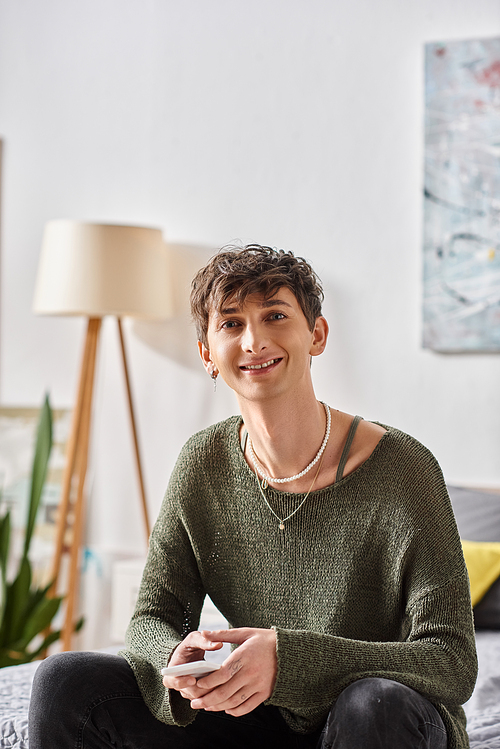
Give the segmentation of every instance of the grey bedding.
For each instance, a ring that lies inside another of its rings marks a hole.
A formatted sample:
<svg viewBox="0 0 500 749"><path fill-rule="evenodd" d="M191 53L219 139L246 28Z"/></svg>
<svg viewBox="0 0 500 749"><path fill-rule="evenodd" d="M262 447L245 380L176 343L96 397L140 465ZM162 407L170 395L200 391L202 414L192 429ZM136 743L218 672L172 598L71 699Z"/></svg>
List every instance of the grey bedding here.
<svg viewBox="0 0 500 749"><path fill-rule="evenodd" d="M479 675L473 695L464 706L467 716L471 749L500 749L500 631L476 631L476 638L479 666Z"/></svg>
<svg viewBox="0 0 500 749"><path fill-rule="evenodd" d="M27 716L31 683L36 669L39 663L34 663L0 669L0 747L17 747L24 749L28 749L27 726Z"/></svg>
<svg viewBox="0 0 500 749"><path fill-rule="evenodd" d="M471 749L500 749L500 632L481 631L476 634L479 660L479 677L473 696L465 706L467 715ZM0 669L0 748L14 747L18 749L28 749L27 716L31 683L38 663L24 665Z"/></svg>

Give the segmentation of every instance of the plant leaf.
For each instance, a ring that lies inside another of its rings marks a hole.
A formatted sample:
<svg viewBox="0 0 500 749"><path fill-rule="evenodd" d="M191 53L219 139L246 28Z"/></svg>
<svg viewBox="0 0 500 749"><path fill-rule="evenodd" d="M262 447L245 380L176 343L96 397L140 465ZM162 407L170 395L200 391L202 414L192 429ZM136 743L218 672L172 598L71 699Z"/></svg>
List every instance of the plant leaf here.
<svg viewBox="0 0 500 749"><path fill-rule="evenodd" d="M76 623L74 627L74 632L77 632L81 630L85 622L85 620L83 616L76 622Z"/></svg>
<svg viewBox="0 0 500 749"><path fill-rule="evenodd" d="M0 519L0 563L2 574L6 577L7 568L9 552L10 538L10 511L8 511L3 518Z"/></svg>
<svg viewBox="0 0 500 749"><path fill-rule="evenodd" d="M23 659L21 661L19 657L13 657L10 651L6 648L0 648L0 668L6 667L14 665L18 665L25 662L24 658L25 654L19 654Z"/></svg>
<svg viewBox="0 0 500 749"><path fill-rule="evenodd" d="M12 584L7 586L6 611L7 627L6 634L7 642L2 643L5 645L18 639L22 630L26 604L29 594L31 583L31 566L28 558L22 558L20 565L18 575Z"/></svg>
<svg viewBox="0 0 500 749"><path fill-rule="evenodd" d="M29 594L25 610L25 616L28 617L35 608L43 599L47 597L47 594L53 583L50 583L43 588L32 589Z"/></svg>
<svg viewBox="0 0 500 749"><path fill-rule="evenodd" d="M23 557L27 557L35 524L36 517L46 476L48 463L52 445L52 417L48 395L46 395L45 400L40 413L32 471L30 498L28 512Z"/></svg>
<svg viewBox="0 0 500 749"><path fill-rule="evenodd" d="M14 582L7 582L7 572L10 548L10 516L8 512L0 521L0 667L29 662L42 655L50 645L61 637L61 630L46 633L61 603L62 597L47 598L51 583L44 588L31 588L32 580L32 572L29 557L29 551L47 471L52 443L52 417L48 395L40 411L33 465L23 553ZM28 647L35 637L37 643L35 651L29 651ZM75 624L75 632L82 627L83 618Z"/></svg>
<svg viewBox="0 0 500 749"><path fill-rule="evenodd" d="M7 588L7 570L10 541L10 512L7 512L5 516L0 519L0 623L2 623L4 619L4 613L6 604Z"/></svg>
<svg viewBox="0 0 500 749"><path fill-rule="evenodd" d="M48 599L44 598L26 619L22 632L19 638L14 642L12 646L14 650L25 650L35 636L48 627L58 610L62 599L58 598Z"/></svg>

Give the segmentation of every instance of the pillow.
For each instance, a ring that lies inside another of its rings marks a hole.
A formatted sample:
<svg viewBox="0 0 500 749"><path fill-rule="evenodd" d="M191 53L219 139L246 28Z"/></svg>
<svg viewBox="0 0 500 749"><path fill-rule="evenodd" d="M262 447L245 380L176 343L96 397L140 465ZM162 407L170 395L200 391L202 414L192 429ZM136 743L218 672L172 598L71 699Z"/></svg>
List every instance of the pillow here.
<svg viewBox="0 0 500 749"><path fill-rule="evenodd" d="M462 545L469 576L472 606L474 607L483 597L500 575L500 543L496 542L479 542L462 540Z"/></svg>
<svg viewBox="0 0 500 749"><path fill-rule="evenodd" d="M480 601L476 605L473 610L474 622L476 630L484 629L493 630L500 630L500 580L497 580L491 587Z"/></svg>
<svg viewBox="0 0 500 749"><path fill-rule="evenodd" d="M500 542L500 494L496 493L448 486L450 496L458 527L461 537L470 541L487 542ZM474 620L476 629L500 629L500 579L497 579L492 585L481 600L474 606Z"/></svg>
<svg viewBox="0 0 500 749"><path fill-rule="evenodd" d="M450 498L461 538L467 539L471 541L494 542L500 542L500 494L491 492L474 490L448 486Z"/></svg>

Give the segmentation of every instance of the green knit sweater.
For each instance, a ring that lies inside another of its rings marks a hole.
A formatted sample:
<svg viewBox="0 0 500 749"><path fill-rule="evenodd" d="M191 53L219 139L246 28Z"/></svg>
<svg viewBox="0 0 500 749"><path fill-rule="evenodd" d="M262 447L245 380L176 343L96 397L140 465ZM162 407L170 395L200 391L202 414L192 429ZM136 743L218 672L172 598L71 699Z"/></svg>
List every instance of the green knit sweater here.
<svg viewBox="0 0 500 749"><path fill-rule="evenodd" d="M367 462L332 486L311 493L304 505L286 524L283 532L260 495L254 475L243 458L238 433L242 418L235 416L194 435L182 449L150 540L150 548L135 612L129 626L123 655L132 666L145 701L156 718L168 724L188 725L197 714L179 693L164 689L160 671L183 636L197 628L204 597L208 594L232 627L276 628L278 669L274 691L267 703L278 707L287 723L297 732L309 732L320 726L341 690L354 681L367 676L385 677L406 684L427 697L439 710L449 734L449 749L464 749L469 746L461 704L469 698L475 682L477 666L468 579L456 526L440 467L427 449L408 435L389 427ZM279 517L286 517L299 504L303 496L269 488L266 495Z"/></svg>

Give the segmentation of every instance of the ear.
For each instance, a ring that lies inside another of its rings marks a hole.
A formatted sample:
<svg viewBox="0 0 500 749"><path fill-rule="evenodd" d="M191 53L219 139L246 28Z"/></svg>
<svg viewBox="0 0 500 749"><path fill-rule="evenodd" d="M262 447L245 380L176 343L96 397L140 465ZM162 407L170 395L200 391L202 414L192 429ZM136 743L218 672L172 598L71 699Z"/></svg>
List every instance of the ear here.
<svg viewBox="0 0 500 749"><path fill-rule="evenodd" d="M201 360L206 371L211 377L214 370L217 372L217 370L211 358L209 349L200 341L198 341L198 348Z"/></svg>
<svg viewBox="0 0 500 749"><path fill-rule="evenodd" d="M319 316L315 322L315 326L312 332L313 339L310 351L310 356L318 356L325 350L328 337L329 329L328 323L323 316Z"/></svg>

